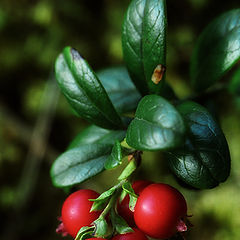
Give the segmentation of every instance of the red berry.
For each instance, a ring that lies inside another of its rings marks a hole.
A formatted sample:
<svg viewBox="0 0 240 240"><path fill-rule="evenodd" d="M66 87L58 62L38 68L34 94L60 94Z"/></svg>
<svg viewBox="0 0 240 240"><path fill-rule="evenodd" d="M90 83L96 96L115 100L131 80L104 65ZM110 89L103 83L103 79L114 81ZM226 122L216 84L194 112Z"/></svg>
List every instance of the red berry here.
<svg viewBox="0 0 240 240"><path fill-rule="evenodd" d="M122 201L120 204L118 203L117 211L118 209L118 214L124 218L130 226L135 226L134 218L133 213L129 208L129 195L127 195ZM151 181L141 180L136 180L132 185L132 187L137 195L139 195L145 187L146 187L152 183Z"/></svg>
<svg viewBox="0 0 240 240"><path fill-rule="evenodd" d="M89 239L85 239L88 240L107 240L104 238L91 238Z"/></svg>
<svg viewBox="0 0 240 240"><path fill-rule="evenodd" d="M148 239L139 229L135 228L133 228L134 232L127 233L125 234L120 234L116 235L111 239L114 240L148 240Z"/></svg>
<svg viewBox="0 0 240 240"><path fill-rule="evenodd" d="M94 221L98 218L101 212L97 211L90 212L93 202L88 200L90 199L94 199L98 197L99 195L98 193L92 190L88 189L82 189L71 194L65 201L62 207L62 221L66 230L71 236L76 237L77 234L81 227L86 226L88 226Z"/></svg>
<svg viewBox="0 0 240 240"><path fill-rule="evenodd" d="M137 201L135 208L134 215L134 219L137 227L147 235L151 236L149 237L164 239L169 238L179 231L186 231L186 226L182 219L186 218L187 212L187 207L186 202L182 194L176 189L166 184L160 183L156 183L148 186L142 191Z"/></svg>

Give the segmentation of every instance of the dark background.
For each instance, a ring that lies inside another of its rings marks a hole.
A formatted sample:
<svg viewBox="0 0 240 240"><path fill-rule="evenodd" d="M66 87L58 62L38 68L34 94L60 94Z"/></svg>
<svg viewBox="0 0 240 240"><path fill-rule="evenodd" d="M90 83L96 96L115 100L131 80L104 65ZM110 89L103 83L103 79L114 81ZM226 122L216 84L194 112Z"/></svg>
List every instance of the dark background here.
<svg viewBox="0 0 240 240"><path fill-rule="evenodd" d="M0 0L0 217L0 239L4 240L61 239L54 231L58 223L57 218L60 214L61 205L70 189L56 189L52 185L49 173L50 166L59 154L63 151L74 136L86 126L86 122L74 116L64 98L59 92L54 80L54 63L57 56L65 46L69 45L75 48L87 59L95 71L106 67L123 64L121 46L121 25L125 11L130 1L126 0L34 0ZM225 240L240 239L240 188L240 165L239 160L240 154L239 145L240 139L239 108L231 99L227 93L217 96L215 103L208 102L219 116L219 120L228 140L232 157L232 174L228 181L213 190L195 191L181 188L169 172L160 156L146 153L138 177L170 183L183 191L189 203L189 214L194 214L191 220L194 226L187 235L187 239L202 240L208 239ZM168 34L167 79L181 99L192 93L189 84L189 63L194 45L198 36L206 25L214 18L225 11L235 8L240 7L239 1L235 0L222 1L212 0L167 0L168 12ZM101 192L111 185L109 177L113 178L114 174L103 173L84 183L79 187L90 187Z"/></svg>

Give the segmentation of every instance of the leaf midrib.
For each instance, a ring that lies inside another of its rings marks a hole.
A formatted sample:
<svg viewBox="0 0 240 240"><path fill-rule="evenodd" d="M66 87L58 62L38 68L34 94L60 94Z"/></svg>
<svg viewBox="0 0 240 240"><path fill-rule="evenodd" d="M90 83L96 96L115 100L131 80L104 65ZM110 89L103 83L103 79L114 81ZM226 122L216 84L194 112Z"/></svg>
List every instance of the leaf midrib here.
<svg viewBox="0 0 240 240"><path fill-rule="evenodd" d="M63 55L64 56L64 60L67 64L69 71L72 76L74 80L74 81L78 87L78 88L82 89L81 90L90 101L91 99L91 103L105 118L105 119L109 121L112 125L116 127L116 126L115 122L110 119L98 106L94 103L87 93L79 84L76 79L76 74L74 74L75 71L72 72L71 70L73 66L70 66L75 64L71 60L72 64L70 64L67 60L67 58L64 53ZM114 107L115 106L112 106L115 111L115 112L117 115L118 116L117 112ZM109 98L109 100L111 104L111 100ZM82 72L83 70L81 66ZM82 57L81 60L83 60ZM80 102L77 100L76 100L76 101ZM120 117L119 118L120 120Z"/></svg>

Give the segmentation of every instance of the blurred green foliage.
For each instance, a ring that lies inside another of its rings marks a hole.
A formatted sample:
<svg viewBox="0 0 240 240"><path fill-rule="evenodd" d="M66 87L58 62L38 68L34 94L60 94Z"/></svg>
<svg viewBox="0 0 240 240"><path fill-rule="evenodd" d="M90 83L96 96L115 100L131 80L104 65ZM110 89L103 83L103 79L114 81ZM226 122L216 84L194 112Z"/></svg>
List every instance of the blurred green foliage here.
<svg viewBox="0 0 240 240"><path fill-rule="evenodd" d="M88 124L74 116L64 98L60 97L51 122L45 130L40 130L40 136L47 145L44 152L43 144L31 144L33 132L39 125L37 120L43 115L47 107L42 105L42 99L46 91L46 86L52 77L54 63L57 56L66 45L70 45L76 48L88 61L95 71L110 66L122 64L121 35L121 26L124 14L130 0L80 0L0 0L0 7L0 168L0 221L1 229L0 240L57 239L62 239L54 233L62 202L69 190L56 189L52 186L49 175L50 166L53 161L67 146L70 140ZM213 98L206 96L198 101L213 109L218 118L229 143L232 159L232 173L228 181L213 190L199 191L182 188L173 176L169 172L162 156L145 153L143 163L136 178L143 178L170 183L183 191L189 203L189 214L193 214L191 220L194 226L187 235L187 239L201 240L206 239L219 240L235 240L240 239L240 221L238 215L240 211L240 150L239 146L240 138L240 113L239 102L229 92L221 92ZM183 98L192 94L189 84L189 63L193 47L199 34L212 19L223 12L240 6L238 1L232 0L220 2L216 0L185 0L179 1L167 0L169 28L168 33L167 80L174 88L178 96ZM102 174L84 183L81 187L87 187L102 191L111 186L110 178L115 181L113 177L119 175L120 169L116 169ZM31 159L27 161L32 145L37 153L45 152L43 156L37 157L33 161L36 165L31 165ZM57 102L57 94L49 91L53 97ZM32 171L35 176L35 181L28 173ZM19 192L28 193L20 198ZM46 113L45 120L50 118ZM226 80L231 77L231 72Z"/></svg>

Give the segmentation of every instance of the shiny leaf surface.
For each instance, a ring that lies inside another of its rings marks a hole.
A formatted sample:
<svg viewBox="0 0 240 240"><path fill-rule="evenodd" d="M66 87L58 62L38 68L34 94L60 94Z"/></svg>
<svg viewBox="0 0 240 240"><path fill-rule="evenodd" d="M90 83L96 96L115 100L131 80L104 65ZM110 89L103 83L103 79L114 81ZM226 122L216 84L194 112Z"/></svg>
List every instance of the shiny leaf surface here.
<svg viewBox="0 0 240 240"><path fill-rule="evenodd" d="M177 150L168 153L169 161L169 165L173 172L182 180L193 187L202 189L215 187L221 182L225 181L229 175L230 171L230 156L227 142L222 131L216 122L205 108L194 102L185 102L178 106L178 110L183 116L188 127L187 141L183 147Z"/></svg>
<svg viewBox="0 0 240 240"><path fill-rule="evenodd" d="M166 10L166 4L165 0L133 0L130 4L125 16L122 31L122 42L124 59L130 74L136 86L143 95L150 93L160 93L164 84L164 77L166 62L166 29L167 25Z"/></svg>
<svg viewBox="0 0 240 240"><path fill-rule="evenodd" d="M191 63L191 77L193 86L196 90L201 91L207 88L213 84L221 78L233 65L237 63L240 58L240 9L236 9L227 12L223 14L217 18L207 26L200 36L195 48L194 51Z"/></svg>
<svg viewBox="0 0 240 240"><path fill-rule="evenodd" d="M164 150L174 148L179 146L184 141L185 127L183 120L181 116L178 112L173 105L171 105L168 101L161 97L156 95L148 95L143 98L140 102L137 109L135 117L130 124L127 130L126 140L129 145L130 146L138 150Z"/></svg>
<svg viewBox="0 0 240 240"><path fill-rule="evenodd" d="M80 55L76 50L70 47L66 47L56 60L55 68L57 81L63 94L64 94L69 103L78 115L87 120L95 124L104 128L113 129L118 129L122 127L122 122L100 81L99 80L96 75L88 64Z"/></svg>

